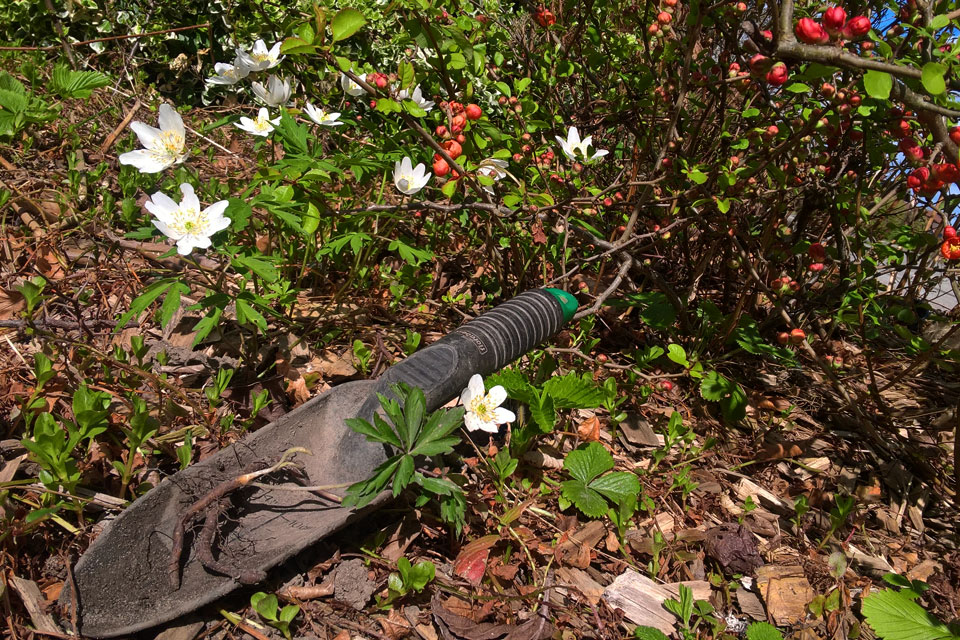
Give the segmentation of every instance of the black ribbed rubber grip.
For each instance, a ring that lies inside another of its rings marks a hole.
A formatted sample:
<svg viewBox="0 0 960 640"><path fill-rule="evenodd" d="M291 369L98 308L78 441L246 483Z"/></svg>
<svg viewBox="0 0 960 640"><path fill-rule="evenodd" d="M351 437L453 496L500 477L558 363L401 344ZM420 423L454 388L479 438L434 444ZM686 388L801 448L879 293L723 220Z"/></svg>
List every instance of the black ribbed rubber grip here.
<svg viewBox="0 0 960 640"><path fill-rule="evenodd" d="M475 318L433 344L392 367L380 378L377 391L384 394L395 382L403 382L423 389L428 411L435 410L460 394L473 374L487 375L496 371L513 361L559 331L564 321L563 310L554 296L543 290L538 289L528 291ZM361 415L371 414L379 405L375 396L364 405Z"/></svg>

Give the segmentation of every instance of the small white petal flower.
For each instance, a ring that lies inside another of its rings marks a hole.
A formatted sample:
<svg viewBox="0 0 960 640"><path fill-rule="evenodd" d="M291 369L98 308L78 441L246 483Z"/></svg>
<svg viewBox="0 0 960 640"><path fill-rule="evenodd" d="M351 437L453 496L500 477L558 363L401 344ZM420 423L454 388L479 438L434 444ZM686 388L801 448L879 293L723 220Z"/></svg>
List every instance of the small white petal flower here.
<svg viewBox="0 0 960 640"><path fill-rule="evenodd" d="M207 248L211 246L211 236L229 226L231 221L223 215L229 203L225 200L219 201L202 210L199 200L190 184L184 182L180 187L183 197L179 205L165 194L157 192L144 205L147 210L156 217L153 223L162 233L172 240L176 241L178 253L188 256L194 248Z"/></svg>
<svg viewBox="0 0 960 640"><path fill-rule="evenodd" d="M282 79L275 75L271 75L268 80L266 88L262 83L254 82L251 84L254 94L263 102L271 107L276 107L285 105L289 102L292 90L289 81Z"/></svg>
<svg viewBox="0 0 960 640"><path fill-rule="evenodd" d="M274 130L275 126L279 124L280 120L279 116L273 119L269 119L269 111L265 108L260 108L257 119L252 119L245 116L240 118L240 120L235 126L254 135L266 137Z"/></svg>
<svg viewBox="0 0 960 640"><path fill-rule="evenodd" d="M493 387L486 393L482 377L478 374L474 374L469 380L467 388L463 390L460 400L465 408L464 422L466 427L469 431L480 430L491 433L496 433L500 424L512 422L517 418L514 413L499 406L507 399L507 394L503 386L498 385Z"/></svg>
<svg viewBox="0 0 960 640"><path fill-rule="evenodd" d="M237 54L240 60L253 72L266 70L277 66L282 60L284 56L280 56L281 42L277 42L272 48L268 50L264 41L260 38L254 45L251 51L247 52L241 49L237 49Z"/></svg>
<svg viewBox="0 0 960 640"><path fill-rule="evenodd" d="M395 162L394 183L398 190L405 194L410 195L414 194L421 190L429 181L433 173L426 173L426 168L424 164L420 162L414 169L410 157L404 157L402 161Z"/></svg>
<svg viewBox="0 0 960 640"><path fill-rule="evenodd" d="M588 148L592 142L592 136L587 136L587 138L581 141L578 130L575 126L571 126L568 131L568 135L566 140L559 136L555 136L563 152L570 160L577 161L591 162L600 158L608 154L609 150L597 150L593 156L589 155Z"/></svg>
<svg viewBox="0 0 960 640"><path fill-rule="evenodd" d="M476 171L477 175L490 177L496 182L507 176L506 170L508 163L506 160L494 158L489 158L480 162ZM493 193L493 186L484 185L483 189L489 193Z"/></svg>
<svg viewBox="0 0 960 640"><path fill-rule="evenodd" d="M168 103L160 104L158 115L159 129L135 120L130 126L144 148L119 155L119 163L137 167L141 173L157 173L175 164L180 164L187 156L185 149L185 128L181 117Z"/></svg>
<svg viewBox="0 0 960 640"><path fill-rule="evenodd" d="M412 99L422 110L429 112L434 107L435 103L424 98L419 85L416 85L411 95L406 89L398 91L396 96L398 100Z"/></svg>
<svg viewBox="0 0 960 640"><path fill-rule="evenodd" d="M365 94L366 92L361 86L345 74L341 72L340 84L344 92L353 97L357 97Z"/></svg>
<svg viewBox="0 0 960 640"><path fill-rule="evenodd" d="M238 56L232 64L217 62L214 68L216 75L206 80L207 85L233 85L245 78L249 75L250 69Z"/></svg>
<svg viewBox="0 0 960 640"><path fill-rule="evenodd" d="M323 126L335 127L345 124L339 120L341 112L326 112L323 108L319 108L308 102L305 105L304 110L310 119L317 124Z"/></svg>

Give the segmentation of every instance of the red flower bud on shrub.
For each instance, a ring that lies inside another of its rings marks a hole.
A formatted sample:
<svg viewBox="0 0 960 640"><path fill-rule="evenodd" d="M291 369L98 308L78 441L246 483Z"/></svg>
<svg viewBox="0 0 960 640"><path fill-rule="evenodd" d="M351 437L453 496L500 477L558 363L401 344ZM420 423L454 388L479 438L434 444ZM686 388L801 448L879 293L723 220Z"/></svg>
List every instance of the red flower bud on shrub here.
<svg viewBox="0 0 960 640"><path fill-rule="evenodd" d="M822 263L813 263L808 266L809 270L813 272L819 272L823 270L824 268L824 264Z"/></svg>
<svg viewBox="0 0 960 640"><path fill-rule="evenodd" d="M475 104L470 104L465 107L465 114L467 119L472 120L478 120L482 115L482 111L480 107Z"/></svg>
<svg viewBox="0 0 960 640"><path fill-rule="evenodd" d="M782 86L787 80L789 74L785 63L777 62L766 75L766 80L768 84L775 86Z"/></svg>
<svg viewBox="0 0 960 640"><path fill-rule="evenodd" d="M835 36L839 34L846 23L847 13L840 7L832 7L824 12L822 23L826 31L831 35Z"/></svg>
<svg viewBox="0 0 960 640"><path fill-rule="evenodd" d="M953 261L960 260L960 238L955 236L945 240L941 246L941 255L947 260Z"/></svg>
<svg viewBox="0 0 960 640"><path fill-rule="evenodd" d="M870 32L871 26L870 20L864 16L858 16L851 19L844 27L842 33L845 38L852 40L861 38Z"/></svg>
<svg viewBox="0 0 960 640"><path fill-rule="evenodd" d="M756 54L750 59L749 64L752 74L757 75L761 75L770 70L773 62L770 58L761 54Z"/></svg>
<svg viewBox="0 0 960 640"><path fill-rule="evenodd" d="M790 337L789 333L785 332L780 332L777 336L777 342L782 345L786 345L789 341Z"/></svg>
<svg viewBox="0 0 960 640"><path fill-rule="evenodd" d="M448 154L452 159L456 159L458 157L462 154L462 148L460 144L454 140L447 140L440 145L446 150Z"/></svg>
<svg viewBox="0 0 960 640"><path fill-rule="evenodd" d="M960 168L956 164L948 163L933 165L932 174L936 180L946 183L954 183L960 181Z"/></svg>
<svg viewBox="0 0 960 640"><path fill-rule="evenodd" d="M957 237L957 233L954 227L950 226L944 227L943 235L945 239L948 239Z"/></svg>
<svg viewBox="0 0 960 640"><path fill-rule="evenodd" d="M930 172L928 168L922 167L915 170L908 176L907 181L908 187L915 190L920 188L923 184L927 182L930 176Z"/></svg>
<svg viewBox="0 0 960 640"><path fill-rule="evenodd" d="M805 338L805 333L802 329L796 328L790 331L790 342L797 345L801 344Z"/></svg>
<svg viewBox="0 0 960 640"><path fill-rule="evenodd" d="M773 40L773 36L772 31L768 30L764 30L762 31L761 32L761 37L768 41L772 41Z"/></svg>
<svg viewBox="0 0 960 640"><path fill-rule="evenodd" d="M951 128L949 134L950 138L955 144L960 145L960 126L956 126Z"/></svg>
<svg viewBox="0 0 960 640"><path fill-rule="evenodd" d="M442 158L435 157L434 161L432 166L434 174L438 177L443 177L447 175L450 171L450 167L446 160Z"/></svg>
<svg viewBox="0 0 960 640"><path fill-rule="evenodd" d="M826 44L829 40L829 36L822 26L814 20L810 18L801 18L798 22L795 28L795 32L797 39L806 44Z"/></svg>
<svg viewBox="0 0 960 640"><path fill-rule="evenodd" d="M914 146L908 148L904 150L904 155L908 161L915 164L923 161L925 154L923 148L918 146Z"/></svg>
<svg viewBox="0 0 960 640"><path fill-rule="evenodd" d="M665 12L660 12L657 16L657 21L662 25L667 25L672 21L672 17L669 13Z"/></svg>
<svg viewBox="0 0 960 640"><path fill-rule="evenodd" d="M554 14L542 6L538 6L533 17L539 25L545 28L553 25L556 21Z"/></svg>
<svg viewBox="0 0 960 640"><path fill-rule="evenodd" d="M821 243L817 242L810 245L808 249L808 255L816 262L822 262L826 259L825 246Z"/></svg>

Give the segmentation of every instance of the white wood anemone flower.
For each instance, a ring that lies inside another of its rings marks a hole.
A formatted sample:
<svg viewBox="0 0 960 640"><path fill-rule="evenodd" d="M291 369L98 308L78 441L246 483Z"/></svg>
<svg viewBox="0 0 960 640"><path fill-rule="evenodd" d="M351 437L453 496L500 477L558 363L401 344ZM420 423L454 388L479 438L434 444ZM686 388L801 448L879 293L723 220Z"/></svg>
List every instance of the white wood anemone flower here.
<svg viewBox="0 0 960 640"><path fill-rule="evenodd" d="M250 74L250 69L238 55L232 63L216 63L214 67L215 75L206 80L206 85L223 86L233 85L245 78Z"/></svg>
<svg viewBox="0 0 960 640"><path fill-rule="evenodd" d="M249 69L252 72L264 71L276 66L285 58L280 53L282 42L277 42L273 47L268 50L263 39L258 39L253 46L250 52L245 51L241 48L237 48L237 56Z"/></svg>
<svg viewBox="0 0 960 640"><path fill-rule="evenodd" d="M320 106L319 108L308 102L304 105L304 110L308 117L315 123L322 126L334 127L342 125L346 123L339 121L340 112L328 112Z"/></svg>
<svg viewBox="0 0 960 640"><path fill-rule="evenodd" d="M394 179L394 184L398 190L407 195L412 195L420 191L429 181L433 173L426 173L426 168L424 164L420 162L414 169L410 157L404 157L402 161L395 162Z"/></svg>
<svg viewBox="0 0 960 640"><path fill-rule="evenodd" d="M498 433L498 425L513 422L516 418L514 413L499 406L507 399L507 394L503 386L497 385L486 392L482 377L478 374L474 374L469 380L467 388L463 390L460 398L461 404L465 407L464 424L468 431L480 430L491 433Z"/></svg>
<svg viewBox="0 0 960 640"><path fill-rule="evenodd" d="M566 140L559 136L555 136L563 152L570 160L577 161L592 162L608 154L609 150L598 149L592 157L589 155L588 148L592 142L592 136L588 136L581 141L578 130L575 126L571 126L568 131L568 135Z"/></svg>
<svg viewBox="0 0 960 640"><path fill-rule="evenodd" d="M235 126L253 135L265 137L272 133L281 120L280 116L270 120L267 108L261 106L256 120L245 116L241 117L239 122L234 124Z"/></svg>
<svg viewBox="0 0 960 640"><path fill-rule="evenodd" d="M508 163L505 159L489 158L480 162L479 166L476 170L476 174L480 176L485 176L492 179L496 182L507 176L506 170ZM489 193L494 193L492 185L483 185L483 189Z"/></svg>
<svg viewBox="0 0 960 640"><path fill-rule="evenodd" d="M223 215L229 203L225 200L219 201L202 210L194 189L189 183L184 183L179 186L183 196L179 204L161 192L153 194L144 206L157 219L152 222L163 234L172 240L176 241L178 254L188 255L196 248L207 248L211 246L211 236L225 229L231 224L231 220Z"/></svg>
<svg viewBox="0 0 960 640"><path fill-rule="evenodd" d="M289 81L282 79L275 75L271 75L268 80L266 86L258 82L253 82L251 86L254 93L261 101L271 107L277 107L285 105L289 102L292 90Z"/></svg>
<svg viewBox="0 0 960 640"><path fill-rule="evenodd" d="M429 112L434 107L435 102L427 100L423 97L419 84L417 85L410 94L406 89L397 92L396 96L398 100L402 101L408 99L410 99L418 105L422 110Z"/></svg>
<svg viewBox="0 0 960 640"><path fill-rule="evenodd" d="M361 86L345 74L341 72L340 83L344 92L353 97L357 97L365 94L366 92Z"/></svg>
<svg viewBox="0 0 960 640"><path fill-rule="evenodd" d="M139 121L132 122L130 126L144 148L119 155L120 164L135 166L141 173L158 173L173 165L182 163L187 156L185 149L185 129L182 117L168 104L162 103L158 111L159 129Z"/></svg>

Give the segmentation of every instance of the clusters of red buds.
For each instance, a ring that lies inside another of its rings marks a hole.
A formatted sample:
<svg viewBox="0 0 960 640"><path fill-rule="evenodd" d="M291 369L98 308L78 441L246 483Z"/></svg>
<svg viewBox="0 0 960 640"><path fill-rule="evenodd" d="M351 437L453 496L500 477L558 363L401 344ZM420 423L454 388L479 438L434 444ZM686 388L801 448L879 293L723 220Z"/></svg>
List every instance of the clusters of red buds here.
<svg viewBox="0 0 960 640"><path fill-rule="evenodd" d="M779 278L775 278L771 283L770 288L781 296L791 295L799 291L799 283L795 280L793 280L787 276L784 276Z"/></svg>
<svg viewBox="0 0 960 640"><path fill-rule="evenodd" d="M811 260L811 262L808 267L809 270L816 273L822 271L824 268L824 263L826 259L826 251L824 245L818 242L810 245L807 252Z"/></svg>
<svg viewBox="0 0 960 640"><path fill-rule="evenodd" d="M898 148L908 162L918 167L907 176L907 187L916 191L920 195L929 197L935 194L946 185L952 183L960 183L960 166L953 163L940 163L927 166L921 166L929 155L928 150L923 147L912 134L912 128L911 121L907 119L911 116L911 112L904 112L899 109L892 109L891 114L893 122L890 128L891 135L899 139ZM950 137L956 144L960 139L960 127L953 127L950 131Z"/></svg>
<svg viewBox="0 0 960 640"><path fill-rule="evenodd" d="M535 9L534 16L535 21L542 27L547 28L556 23L556 18L553 13L542 5L540 5Z"/></svg>
<svg viewBox="0 0 960 640"><path fill-rule="evenodd" d="M749 63L751 74L756 77L764 76L767 83L773 86L781 86L786 83L789 76L788 70L786 64L782 62L778 62L774 63L770 58L761 54L756 54L750 59Z"/></svg>
<svg viewBox="0 0 960 640"><path fill-rule="evenodd" d="M826 44L832 40L857 40L865 36L871 29L870 20L865 16L856 16L848 20L845 10L840 7L831 7L824 12L820 23L811 18L801 18L795 26L795 32L797 39L806 44L820 45Z"/></svg>
<svg viewBox="0 0 960 640"><path fill-rule="evenodd" d="M955 228L951 226L947 226L943 231L944 241L941 247L941 254L946 260L953 261L960 260L960 237L958 237Z"/></svg>

